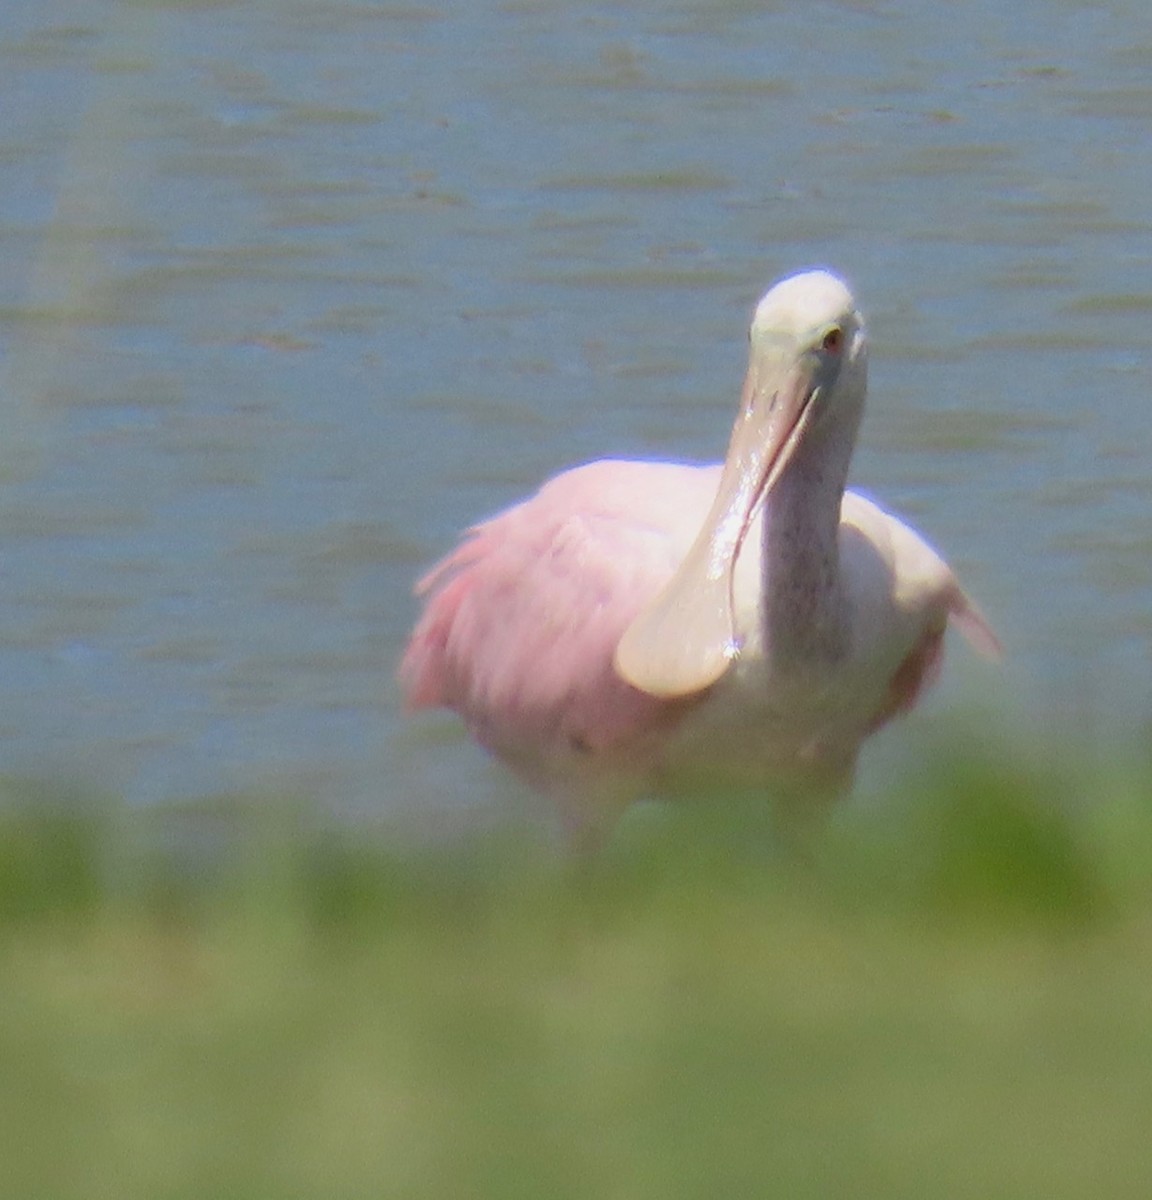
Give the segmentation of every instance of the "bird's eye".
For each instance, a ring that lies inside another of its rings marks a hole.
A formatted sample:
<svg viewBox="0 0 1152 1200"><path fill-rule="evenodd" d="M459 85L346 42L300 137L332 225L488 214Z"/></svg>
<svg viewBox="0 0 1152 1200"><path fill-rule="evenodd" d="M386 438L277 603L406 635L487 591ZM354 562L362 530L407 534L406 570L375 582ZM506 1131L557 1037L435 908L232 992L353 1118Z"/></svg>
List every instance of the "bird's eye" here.
<svg viewBox="0 0 1152 1200"><path fill-rule="evenodd" d="M843 345L843 331L841 327L837 326L832 326L825 334L822 341L822 350L826 353L833 355L837 355L841 352Z"/></svg>

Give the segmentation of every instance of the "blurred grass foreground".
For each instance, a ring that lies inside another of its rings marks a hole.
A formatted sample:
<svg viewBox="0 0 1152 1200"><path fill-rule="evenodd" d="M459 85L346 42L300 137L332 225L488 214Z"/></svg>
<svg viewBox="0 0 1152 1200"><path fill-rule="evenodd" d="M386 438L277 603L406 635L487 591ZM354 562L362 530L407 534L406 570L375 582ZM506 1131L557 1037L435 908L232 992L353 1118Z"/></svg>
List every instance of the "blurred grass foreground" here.
<svg viewBox="0 0 1152 1200"><path fill-rule="evenodd" d="M766 845L756 821L720 806L636 821L586 879L521 837L489 834L449 846L398 849L365 829L335 830L304 809L251 798L141 814L8 782L0 806L0 1194L25 1198L384 1197L893 1197L1146 1197L1152 1194L1152 771L1075 771L1043 761L940 752L880 805L849 805L808 863L791 862Z"/></svg>

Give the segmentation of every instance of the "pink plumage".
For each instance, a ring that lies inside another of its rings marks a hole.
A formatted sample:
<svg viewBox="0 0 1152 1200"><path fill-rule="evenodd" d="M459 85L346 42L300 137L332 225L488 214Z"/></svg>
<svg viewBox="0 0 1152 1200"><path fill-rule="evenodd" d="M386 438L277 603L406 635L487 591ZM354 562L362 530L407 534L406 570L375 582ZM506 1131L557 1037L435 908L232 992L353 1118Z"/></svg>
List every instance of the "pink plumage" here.
<svg viewBox="0 0 1152 1200"><path fill-rule="evenodd" d="M419 581L416 591L428 599L400 666L400 678L410 707L448 707L460 713L479 742L535 777L548 762L570 753L607 755L668 724L691 702L658 700L625 682L613 668L613 653L626 627L651 597L668 582L696 530L687 522L679 538L671 515L685 507L703 513L715 492L718 469L655 463L599 461L564 473L546 484L535 496L472 528L463 542Z"/></svg>

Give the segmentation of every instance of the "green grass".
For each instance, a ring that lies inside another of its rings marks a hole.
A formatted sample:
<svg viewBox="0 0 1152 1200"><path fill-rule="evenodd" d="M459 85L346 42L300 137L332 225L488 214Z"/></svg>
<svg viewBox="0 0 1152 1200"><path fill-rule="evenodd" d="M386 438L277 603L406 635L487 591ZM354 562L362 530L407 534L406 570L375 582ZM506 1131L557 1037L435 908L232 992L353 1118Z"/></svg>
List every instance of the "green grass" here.
<svg viewBox="0 0 1152 1200"><path fill-rule="evenodd" d="M524 839L493 836L448 848L395 850L381 837L324 831L307 811L255 799L218 802L182 813L142 814L10 783L0 813L0 1194L30 1198L421 1197L453 1198L922 1197L1148 1197L1152 1181L1152 773L1132 770L1087 778L1040 762L936 752L884 800L847 808L805 864L770 849L755 816L714 806L705 813L637 816L602 863L582 878Z"/></svg>

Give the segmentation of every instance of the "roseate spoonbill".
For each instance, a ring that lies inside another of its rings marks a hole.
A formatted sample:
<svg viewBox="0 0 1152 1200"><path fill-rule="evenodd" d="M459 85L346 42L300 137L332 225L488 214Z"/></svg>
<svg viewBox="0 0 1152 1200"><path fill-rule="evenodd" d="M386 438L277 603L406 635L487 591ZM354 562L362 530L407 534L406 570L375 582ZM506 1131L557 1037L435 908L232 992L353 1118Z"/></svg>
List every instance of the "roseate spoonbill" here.
<svg viewBox="0 0 1152 1200"><path fill-rule="evenodd" d="M398 671L409 707L444 706L459 712L475 739L556 802L568 838L576 848L595 849L632 799L718 785L811 795L812 812L850 787L862 739L911 706L939 671L946 627L951 620L983 654L999 655L996 636L943 560L909 527L845 484L866 394L866 337L852 295L839 277L813 270L781 280L758 303L751 327L749 366L726 460L721 467L609 460L570 469L544 484L536 495L479 524L416 585L425 602Z"/></svg>

